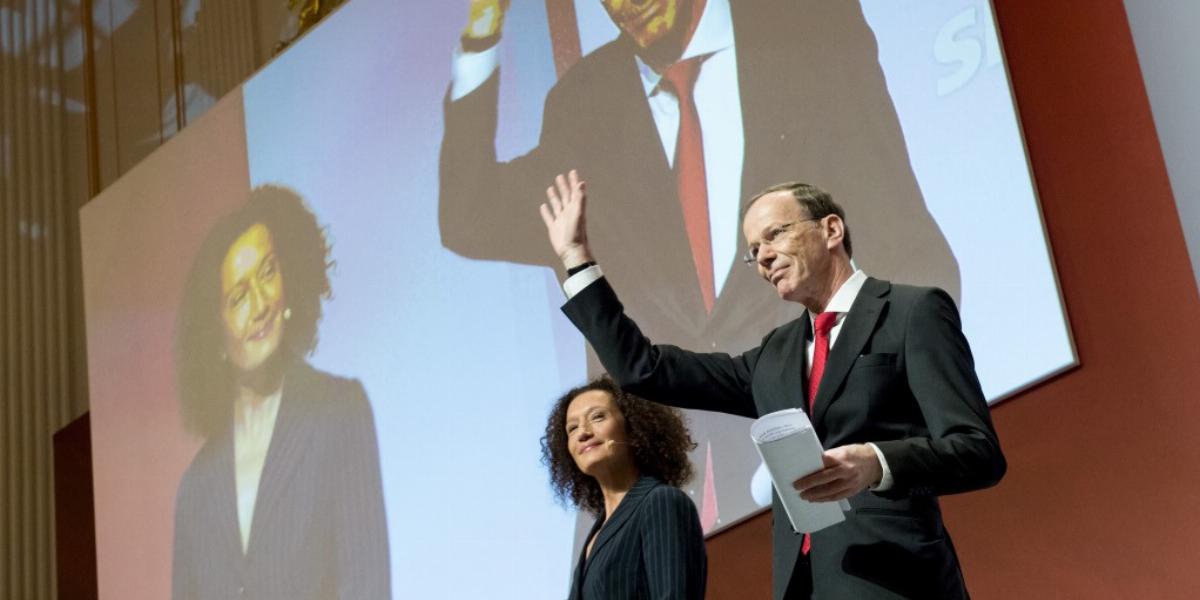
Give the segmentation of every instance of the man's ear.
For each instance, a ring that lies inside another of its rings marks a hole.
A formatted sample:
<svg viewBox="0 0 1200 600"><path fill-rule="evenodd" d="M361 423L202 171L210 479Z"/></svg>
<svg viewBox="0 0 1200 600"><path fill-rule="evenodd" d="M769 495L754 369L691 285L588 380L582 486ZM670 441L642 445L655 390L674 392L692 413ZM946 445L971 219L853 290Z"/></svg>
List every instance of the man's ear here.
<svg viewBox="0 0 1200 600"><path fill-rule="evenodd" d="M822 219L822 227L827 240L827 249L832 250L842 245L845 231L845 223L837 214L830 214Z"/></svg>

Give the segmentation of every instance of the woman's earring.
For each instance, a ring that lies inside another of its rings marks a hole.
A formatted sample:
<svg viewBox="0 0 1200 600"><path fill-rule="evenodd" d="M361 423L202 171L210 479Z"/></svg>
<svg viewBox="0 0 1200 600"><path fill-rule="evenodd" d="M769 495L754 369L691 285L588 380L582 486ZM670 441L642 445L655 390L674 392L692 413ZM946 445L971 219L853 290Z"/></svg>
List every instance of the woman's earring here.
<svg viewBox="0 0 1200 600"><path fill-rule="evenodd" d="M286 320L290 320L292 313L290 306L283 311L283 318Z"/></svg>

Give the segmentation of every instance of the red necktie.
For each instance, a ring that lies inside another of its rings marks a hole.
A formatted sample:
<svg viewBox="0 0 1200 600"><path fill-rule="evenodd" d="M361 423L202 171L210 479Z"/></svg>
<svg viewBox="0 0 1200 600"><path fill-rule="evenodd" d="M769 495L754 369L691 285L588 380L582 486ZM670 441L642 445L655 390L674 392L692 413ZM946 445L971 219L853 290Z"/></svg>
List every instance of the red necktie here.
<svg viewBox="0 0 1200 600"><path fill-rule="evenodd" d="M702 133L693 95L693 90L703 57L696 57L676 63L667 69L664 76L675 92L679 102L679 124L674 166L685 227L690 243L695 266L706 310L711 313L715 300L715 289L712 258L707 190Z"/></svg>
<svg viewBox="0 0 1200 600"><path fill-rule="evenodd" d="M810 376L808 382L808 390L807 399L810 419L813 418L816 397L830 348L830 333L837 319L838 312L824 312L816 316L814 326L814 351ZM811 551L811 540L810 535L806 533L802 543L802 552L806 555Z"/></svg>
<svg viewBox="0 0 1200 600"><path fill-rule="evenodd" d="M808 392L807 399L810 419L814 413L815 400L823 373L830 348L830 334L839 313L835 312L824 312L816 316L814 324L814 349L811 372L808 382Z"/></svg>

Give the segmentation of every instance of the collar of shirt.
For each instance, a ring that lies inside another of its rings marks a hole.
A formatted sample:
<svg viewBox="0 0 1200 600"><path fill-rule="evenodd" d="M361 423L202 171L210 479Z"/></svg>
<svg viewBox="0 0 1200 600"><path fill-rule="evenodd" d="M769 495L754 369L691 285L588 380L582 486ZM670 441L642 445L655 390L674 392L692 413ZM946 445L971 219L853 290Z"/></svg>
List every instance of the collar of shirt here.
<svg viewBox="0 0 1200 600"><path fill-rule="evenodd" d="M846 314L851 308L867 278L864 272L860 269L854 272L836 291L826 307L825 311L839 313L834 328L839 330ZM814 315L809 311L810 324L815 328Z"/></svg>
<svg viewBox="0 0 1200 600"><path fill-rule="evenodd" d="M704 12L691 39L680 58L684 60L699 56L711 55L732 48L734 44L734 39L730 11L729 0L707 0ZM635 54L635 59L647 98L657 92L662 75L654 70Z"/></svg>
<svg viewBox="0 0 1200 600"><path fill-rule="evenodd" d="M235 434L241 439L246 441L250 438L260 439L265 438L269 440L279 409L282 392L282 385L280 388L265 398L258 404L251 404L239 398L235 403L236 414L235 427Z"/></svg>

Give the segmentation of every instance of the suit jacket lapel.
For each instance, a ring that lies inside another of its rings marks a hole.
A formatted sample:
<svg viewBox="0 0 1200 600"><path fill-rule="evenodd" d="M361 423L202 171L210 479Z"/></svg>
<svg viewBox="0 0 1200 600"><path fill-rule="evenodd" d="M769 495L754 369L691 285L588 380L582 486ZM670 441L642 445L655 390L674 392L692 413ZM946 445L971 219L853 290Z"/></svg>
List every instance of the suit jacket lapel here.
<svg viewBox="0 0 1200 600"><path fill-rule="evenodd" d="M589 533L585 538L585 542L580 550L579 557L574 572L571 585L571 590L569 596L569 600L577 600L582 598L584 577L590 562L588 552L588 542L597 535L597 531L603 524L603 520L596 518Z"/></svg>
<svg viewBox="0 0 1200 600"><path fill-rule="evenodd" d="M877 322L887 301L881 297L891 288L888 283L874 279L868 279L863 285L848 314L836 341L830 351L817 395L814 413L814 423L820 422L834 399L834 395L848 374L852 365L874 330Z"/></svg>
<svg viewBox="0 0 1200 600"><path fill-rule="evenodd" d="M800 382L788 381L783 389L787 390L789 397L788 408L797 407L808 413L809 409L806 394L809 378L807 352L807 344L812 335L812 320L806 311L801 320L800 337L793 343L789 344L784 357L784 365L799 365L799 369L786 369L790 373L795 372ZM815 422L813 415L809 415L810 420Z"/></svg>
<svg viewBox="0 0 1200 600"><path fill-rule="evenodd" d="M648 492L659 483L654 478L642 476L626 494L611 517L604 523L596 537L588 562L592 562L606 543L613 539L614 537L636 512L638 507Z"/></svg>
<svg viewBox="0 0 1200 600"><path fill-rule="evenodd" d="M232 431L226 431L219 440L215 440L217 453L216 458L217 472L214 483L217 489L213 490L215 521L220 547L231 550L230 556L241 558L243 554L240 535L240 527L237 509L237 499L235 461Z"/></svg>

